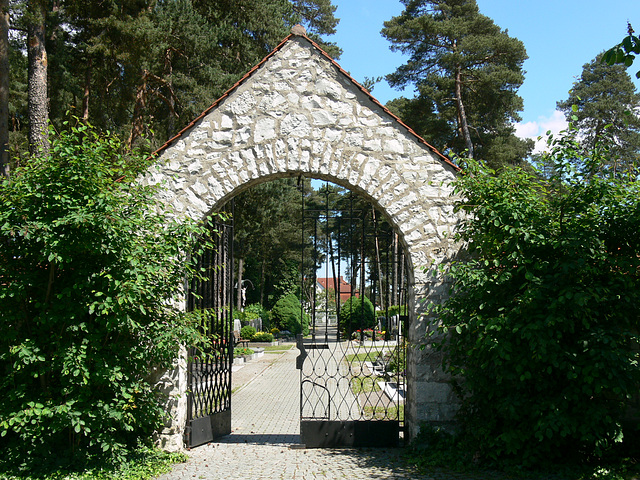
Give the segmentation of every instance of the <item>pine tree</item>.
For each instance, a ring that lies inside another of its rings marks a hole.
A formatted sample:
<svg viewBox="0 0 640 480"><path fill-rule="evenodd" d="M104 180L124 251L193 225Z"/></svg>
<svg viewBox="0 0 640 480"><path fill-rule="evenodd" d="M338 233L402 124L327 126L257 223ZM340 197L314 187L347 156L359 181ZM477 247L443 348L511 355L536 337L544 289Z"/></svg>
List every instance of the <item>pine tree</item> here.
<svg viewBox="0 0 640 480"><path fill-rule="evenodd" d="M409 60L386 78L393 88L415 85L418 92L416 98L397 100L388 106L429 142L439 149L469 156L484 159L495 166L507 163L517 163L528 155L534 143L515 137L513 122L520 120L517 112L522 110L523 102L516 92L524 79L522 65L527 56L523 44L498 27L490 18L480 14L475 0L402 0L405 8L401 15L386 21L382 33L392 44L391 49L409 55Z"/></svg>
<svg viewBox="0 0 640 480"><path fill-rule="evenodd" d="M29 69L28 78L29 145L31 153L40 152L45 155L49 149L48 132L48 93L47 70L48 62L45 41L47 4L47 0L29 0L27 4L28 17L27 24L28 35L27 42L27 48Z"/></svg>
<svg viewBox="0 0 640 480"><path fill-rule="evenodd" d="M9 4L8 0L0 0L0 179L9 175L9 128L8 124L9 114L9 76L10 72L9 49Z"/></svg>
<svg viewBox="0 0 640 480"><path fill-rule="evenodd" d="M271 307L278 298L292 289L298 290L299 284L299 274L302 221L301 214L302 196L295 179L280 179L254 186L235 197L234 219L234 254L238 259L242 258L245 266L244 278L249 279L256 289L248 292L248 303L259 302L263 305ZM313 195L309 179L303 179L305 196ZM312 267L311 258L305 258L305 267L310 271ZM305 235L310 235L310 231L305 231Z"/></svg>
<svg viewBox="0 0 640 480"><path fill-rule="evenodd" d="M56 20L57 30L50 40L50 70L53 122L57 125L69 110L100 128L107 128L129 138L127 144L134 144L142 137L152 140L151 148L157 147L187 124L265 56L288 34L292 25L301 22L308 26L312 35L331 34L337 23L329 0L223 0L139 0L135 1L115 0L105 4L80 0L65 0Z"/></svg>
<svg viewBox="0 0 640 480"><path fill-rule="evenodd" d="M638 163L640 159L640 97L624 65L610 65L602 61L600 56L584 65L582 73L569 92L568 99L556 103L558 107L580 132L580 140L586 149L594 149L596 139L608 134L611 140L609 153L611 161L609 166L615 170L627 170Z"/></svg>
<svg viewBox="0 0 640 480"><path fill-rule="evenodd" d="M339 21L334 15L337 7L331 4L331 0L291 0L293 10L298 19L306 28L308 36L317 43L330 55L337 60L343 51L333 42L328 42L321 37L324 35L332 35L336 33L336 27Z"/></svg>

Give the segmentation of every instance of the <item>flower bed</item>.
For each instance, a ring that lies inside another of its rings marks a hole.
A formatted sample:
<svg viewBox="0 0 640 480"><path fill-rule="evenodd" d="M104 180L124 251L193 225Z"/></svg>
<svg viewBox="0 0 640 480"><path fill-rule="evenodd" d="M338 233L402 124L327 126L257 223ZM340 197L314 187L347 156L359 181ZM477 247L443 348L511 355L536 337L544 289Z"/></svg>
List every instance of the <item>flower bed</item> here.
<svg viewBox="0 0 640 480"><path fill-rule="evenodd" d="M379 331L372 329L365 329L363 330L358 330L354 331L351 335L351 339L360 341L364 336L364 340L377 341L381 341L385 340L386 335L387 331Z"/></svg>

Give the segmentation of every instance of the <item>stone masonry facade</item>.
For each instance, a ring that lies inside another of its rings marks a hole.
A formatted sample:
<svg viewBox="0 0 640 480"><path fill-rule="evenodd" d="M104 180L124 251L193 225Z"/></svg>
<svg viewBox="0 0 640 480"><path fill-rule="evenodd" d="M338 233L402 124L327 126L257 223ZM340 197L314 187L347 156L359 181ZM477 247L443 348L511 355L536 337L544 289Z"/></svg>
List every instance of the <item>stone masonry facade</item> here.
<svg viewBox="0 0 640 480"><path fill-rule="evenodd" d="M438 424L450 422L456 409L454 396L440 368L440 356L428 348L411 348L425 344L425 334L429 325L428 306L442 299L446 291L442 278L432 268L455 256L457 248L450 239L458 219L453 210L450 185L456 174L456 167L417 136L372 97L315 44L303 34L292 34L264 60L201 116L160 150L157 167L150 172L146 181L163 184L162 197L179 215L199 220L205 218L238 193L256 184L282 177L302 175L329 181L348 188L371 201L384 212L398 231L411 266L410 325L408 335L406 423L409 437L414 437L421 421ZM181 448L186 402L184 375L171 371L161 380L162 388L172 392L168 409L174 419L162 435L163 445L169 449Z"/></svg>

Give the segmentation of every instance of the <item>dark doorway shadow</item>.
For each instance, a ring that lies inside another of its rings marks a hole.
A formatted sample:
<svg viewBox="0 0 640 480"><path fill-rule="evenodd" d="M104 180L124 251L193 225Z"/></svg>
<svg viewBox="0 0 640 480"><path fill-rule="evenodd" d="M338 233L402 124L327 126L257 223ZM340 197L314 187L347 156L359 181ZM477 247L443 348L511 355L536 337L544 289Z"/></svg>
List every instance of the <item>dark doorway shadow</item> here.
<svg viewBox="0 0 640 480"><path fill-rule="evenodd" d="M229 444L245 444L268 445L296 445L300 444L300 434L232 434L221 437L215 440L215 442Z"/></svg>

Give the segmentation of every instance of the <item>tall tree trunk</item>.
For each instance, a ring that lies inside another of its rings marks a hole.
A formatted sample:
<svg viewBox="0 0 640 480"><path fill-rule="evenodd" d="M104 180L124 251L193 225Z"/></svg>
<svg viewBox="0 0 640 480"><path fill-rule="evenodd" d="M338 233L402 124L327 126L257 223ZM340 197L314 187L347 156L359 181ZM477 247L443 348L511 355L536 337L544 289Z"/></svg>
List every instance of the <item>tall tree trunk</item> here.
<svg viewBox="0 0 640 480"><path fill-rule="evenodd" d="M385 283L381 266L381 260L377 222L376 214L374 206L372 204L372 215L374 223L374 236L375 244L376 264L378 281L379 289L379 296L380 306L383 311L387 309L387 306L385 296L385 287L388 288L388 285L385 285Z"/></svg>
<svg viewBox="0 0 640 480"><path fill-rule="evenodd" d="M173 94L168 95L169 107L170 111L169 116L167 123L167 138L172 138L175 134L175 98ZM173 92L172 81L171 82L173 68L172 67L172 49L167 49L165 53L165 74L166 78L170 79L168 82L169 92Z"/></svg>
<svg viewBox="0 0 640 480"><path fill-rule="evenodd" d="M237 311L239 312L243 311L242 293L243 289L242 285L243 279L243 259L241 256L238 260L237 288Z"/></svg>
<svg viewBox="0 0 640 480"><path fill-rule="evenodd" d="M90 88L91 84L92 68L92 60L90 57L87 61L87 65L85 73L85 80L83 96L82 109L82 120L86 122L89 120L89 106L90 94L91 90Z"/></svg>
<svg viewBox="0 0 640 480"><path fill-rule="evenodd" d="M336 313L339 315L341 296L340 298L341 288L341 281L339 273L340 272L336 273L336 268L334 259L333 240L330 234L328 244L329 246L331 263L333 280L334 290L334 299L336 306ZM327 283L327 305L328 307L329 299L329 292L328 281ZM315 292L315 284L313 289ZM341 261L338 259L338 263Z"/></svg>
<svg viewBox="0 0 640 480"><path fill-rule="evenodd" d="M264 306L265 281L266 275L266 259L263 258L262 261L261 269L260 286L260 305Z"/></svg>
<svg viewBox="0 0 640 480"><path fill-rule="evenodd" d="M28 29L28 102L28 112L30 125L29 134L29 147L32 154L41 151L43 155L47 154L49 149L48 132L48 106L47 83L47 57L45 43L46 0L28 0L28 7L30 18Z"/></svg>
<svg viewBox="0 0 640 480"><path fill-rule="evenodd" d="M404 295L405 285L405 260L404 253L401 253L400 260L401 264L400 279L400 292L398 305L403 305L408 302L405 293Z"/></svg>
<svg viewBox="0 0 640 480"><path fill-rule="evenodd" d="M469 158L474 158L474 151L467 120L464 104L462 100L462 83L461 66L456 66L455 85L455 95L461 132L464 138Z"/></svg>
<svg viewBox="0 0 640 480"><path fill-rule="evenodd" d="M9 0L0 0L0 176L9 177L9 150L8 146L9 132L9 110L8 106L9 102L9 45L8 41L9 21Z"/></svg>
<svg viewBox="0 0 640 480"><path fill-rule="evenodd" d="M398 298L398 235L395 231L393 234L393 258L392 269L393 267L392 276L392 292L391 305L399 305Z"/></svg>
<svg viewBox="0 0 640 480"><path fill-rule="evenodd" d="M142 83L137 87L136 98L133 115L131 132L129 137L126 142L126 144L130 149L138 137L140 137L144 129L143 120L143 116L146 109L147 97L147 83L149 75L149 71L145 69L142 73L141 80Z"/></svg>

